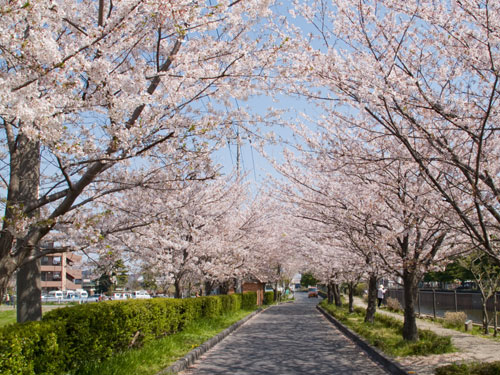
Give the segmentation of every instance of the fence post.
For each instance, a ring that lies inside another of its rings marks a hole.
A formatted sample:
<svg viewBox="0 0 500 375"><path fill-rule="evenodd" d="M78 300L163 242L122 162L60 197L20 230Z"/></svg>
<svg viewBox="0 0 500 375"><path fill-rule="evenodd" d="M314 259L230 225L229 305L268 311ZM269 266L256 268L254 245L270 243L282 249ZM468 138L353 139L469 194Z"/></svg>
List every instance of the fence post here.
<svg viewBox="0 0 500 375"><path fill-rule="evenodd" d="M435 320L436 318L436 299L435 290L433 287L432 291L433 297L433 316Z"/></svg>
<svg viewBox="0 0 500 375"><path fill-rule="evenodd" d="M454 291L454 296L455 308L455 312L458 312L457 294L456 288Z"/></svg>
<svg viewBox="0 0 500 375"><path fill-rule="evenodd" d="M420 317L421 315L421 292L419 288L417 295L418 311Z"/></svg>

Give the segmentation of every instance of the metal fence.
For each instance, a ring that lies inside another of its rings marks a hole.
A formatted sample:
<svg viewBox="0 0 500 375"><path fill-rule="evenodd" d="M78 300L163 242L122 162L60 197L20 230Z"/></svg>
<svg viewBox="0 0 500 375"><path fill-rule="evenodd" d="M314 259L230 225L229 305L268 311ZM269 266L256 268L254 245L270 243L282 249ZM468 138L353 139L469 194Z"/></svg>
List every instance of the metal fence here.
<svg viewBox="0 0 500 375"><path fill-rule="evenodd" d="M437 316L443 316L445 311L465 311L471 320L480 321L480 316L482 313L482 301L480 292L465 292L434 290L419 290L417 300L416 311L420 314L425 314ZM395 298L404 306L404 289L389 289L385 296ZM494 312L493 297L487 301L487 311ZM497 293L497 311L500 311L500 295Z"/></svg>

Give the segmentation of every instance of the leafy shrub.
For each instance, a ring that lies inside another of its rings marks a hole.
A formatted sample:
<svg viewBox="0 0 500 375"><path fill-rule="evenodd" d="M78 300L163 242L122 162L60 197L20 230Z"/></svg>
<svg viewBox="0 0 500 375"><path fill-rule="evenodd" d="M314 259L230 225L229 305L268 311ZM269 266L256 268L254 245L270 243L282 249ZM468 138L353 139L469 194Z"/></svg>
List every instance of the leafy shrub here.
<svg viewBox="0 0 500 375"><path fill-rule="evenodd" d="M48 374L57 373L64 364L65 355L58 339L65 336L63 325L56 322L48 324L40 322L29 322L29 323L9 325L0 331L0 374Z"/></svg>
<svg viewBox="0 0 500 375"><path fill-rule="evenodd" d="M245 310L249 310L253 308L257 305L257 293L255 292L246 292L242 294L242 299L241 308Z"/></svg>
<svg viewBox="0 0 500 375"><path fill-rule="evenodd" d="M436 375L500 375L500 361L496 361L498 362L484 363L458 364L453 364L445 366L439 367L434 371Z"/></svg>
<svg viewBox="0 0 500 375"><path fill-rule="evenodd" d="M389 296L386 300L386 303L388 310L396 312L400 311L404 310L403 309L398 299L390 297Z"/></svg>
<svg viewBox="0 0 500 375"><path fill-rule="evenodd" d="M222 303L221 299L216 296L209 296L204 299L203 314L205 316L210 317L214 317L220 315L222 310Z"/></svg>
<svg viewBox="0 0 500 375"><path fill-rule="evenodd" d="M443 323L445 327L450 328L459 328L464 327L467 316L465 312L454 312L447 311L444 315L444 321Z"/></svg>
<svg viewBox="0 0 500 375"><path fill-rule="evenodd" d="M115 301L85 304L53 310L45 314L41 322L33 322L22 324L14 324L0 328L0 374L54 374L70 372L91 361L101 361L132 347L139 347L147 342L182 330L184 326L203 317L214 317L241 309L243 296L238 295L181 299L162 299ZM256 306L256 293L245 296L245 306L249 309Z"/></svg>
<svg viewBox="0 0 500 375"><path fill-rule="evenodd" d="M264 293L264 299L263 303L266 305L272 304L274 301L274 293L273 291L269 291Z"/></svg>

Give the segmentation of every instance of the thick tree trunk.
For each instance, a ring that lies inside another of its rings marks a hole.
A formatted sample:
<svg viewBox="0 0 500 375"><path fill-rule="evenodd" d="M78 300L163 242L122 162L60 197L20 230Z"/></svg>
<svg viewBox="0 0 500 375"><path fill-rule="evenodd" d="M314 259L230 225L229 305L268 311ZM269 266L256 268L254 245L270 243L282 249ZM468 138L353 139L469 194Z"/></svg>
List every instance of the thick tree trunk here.
<svg viewBox="0 0 500 375"><path fill-rule="evenodd" d="M328 304L332 304L334 299L333 292L333 285L330 281L327 286L327 294Z"/></svg>
<svg viewBox="0 0 500 375"><path fill-rule="evenodd" d="M219 288L220 294L222 294L227 295L229 292L231 286L231 282L228 280L225 281L220 283Z"/></svg>
<svg viewBox="0 0 500 375"><path fill-rule="evenodd" d="M352 313L354 312L354 305L353 307L354 299L354 290L355 286L354 283L350 282L348 284L348 288L349 306L349 312Z"/></svg>
<svg viewBox="0 0 500 375"><path fill-rule="evenodd" d="M29 321L34 321L41 320L42 315L41 296L41 272L40 259L38 259L21 266L17 273L17 321L21 323Z"/></svg>
<svg viewBox="0 0 500 375"><path fill-rule="evenodd" d="M417 341L419 337L416 322L415 305L416 305L418 290L418 281L415 273L408 270L403 270L404 301L404 315L403 334L403 338L408 341Z"/></svg>
<svg viewBox="0 0 500 375"><path fill-rule="evenodd" d="M181 283L179 279L175 279L177 280L174 280L174 284L175 292L174 297L177 298L182 298L182 296Z"/></svg>
<svg viewBox="0 0 500 375"><path fill-rule="evenodd" d="M18 238L15 251L12 251L13 238L9 231L10 227L15 226L18 221L25 220L25 217L31 218L35 216L36 210L26 211L26 208L38 199L38 192L40 181L40 146L38 142L31 140L22 133L19 133L14 143L9 143L10 159L10 178L7 196L7 201L2 233L0 253L3 262L20 267L17 278L17 322L24 322L32 320L40 320L42 315L41 310L41 287L39 262L35 261L25 264L25 259L34 255L39 241L44 234L42 229L32 227L24 238ZM12 276L12 272L1 276L8 279ZM14 272L16 268L10 267L5 271ZM3 258L14 257L10 261ZM0 286L6 285L2 279ZM1 293L3 298L4 288Z"/></svg>
<svg viewBox="0 0 500 375"><path fill-rule="evenodd" d="M377 303L377 277L374 275L370 275L368 282L368 298L366 312L364 321L366 322L373 323L375 315Z"/></svg>
<svg viewBox="0 0 500 375"><path fill-rule="evenodd" d="M211 294L214 288L215 284L215 282L211 281L205 281L204 283L205 291L205 295L208 296Z"/></svg>
<svg viewBox="0 0 500 375"><path fill-rule="evenodd" d="M341 297L340 293L340 289L338 284L334 283L332 288L335 302L335 304L337 307L341 307L342 305Z"/></svg>

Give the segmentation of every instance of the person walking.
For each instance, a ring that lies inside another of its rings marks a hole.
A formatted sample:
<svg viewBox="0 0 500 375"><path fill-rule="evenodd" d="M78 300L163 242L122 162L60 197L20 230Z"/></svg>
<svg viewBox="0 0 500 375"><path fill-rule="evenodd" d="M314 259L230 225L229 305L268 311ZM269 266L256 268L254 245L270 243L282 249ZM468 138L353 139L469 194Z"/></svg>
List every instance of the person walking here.
<svg viewBox="0 0 500 375"><path fill-rule="evenodd" d="M382 284L381 284L378 289L377 294L378 303L378 307L380 307L384 298L384 297L386 290Z"/></svg>

